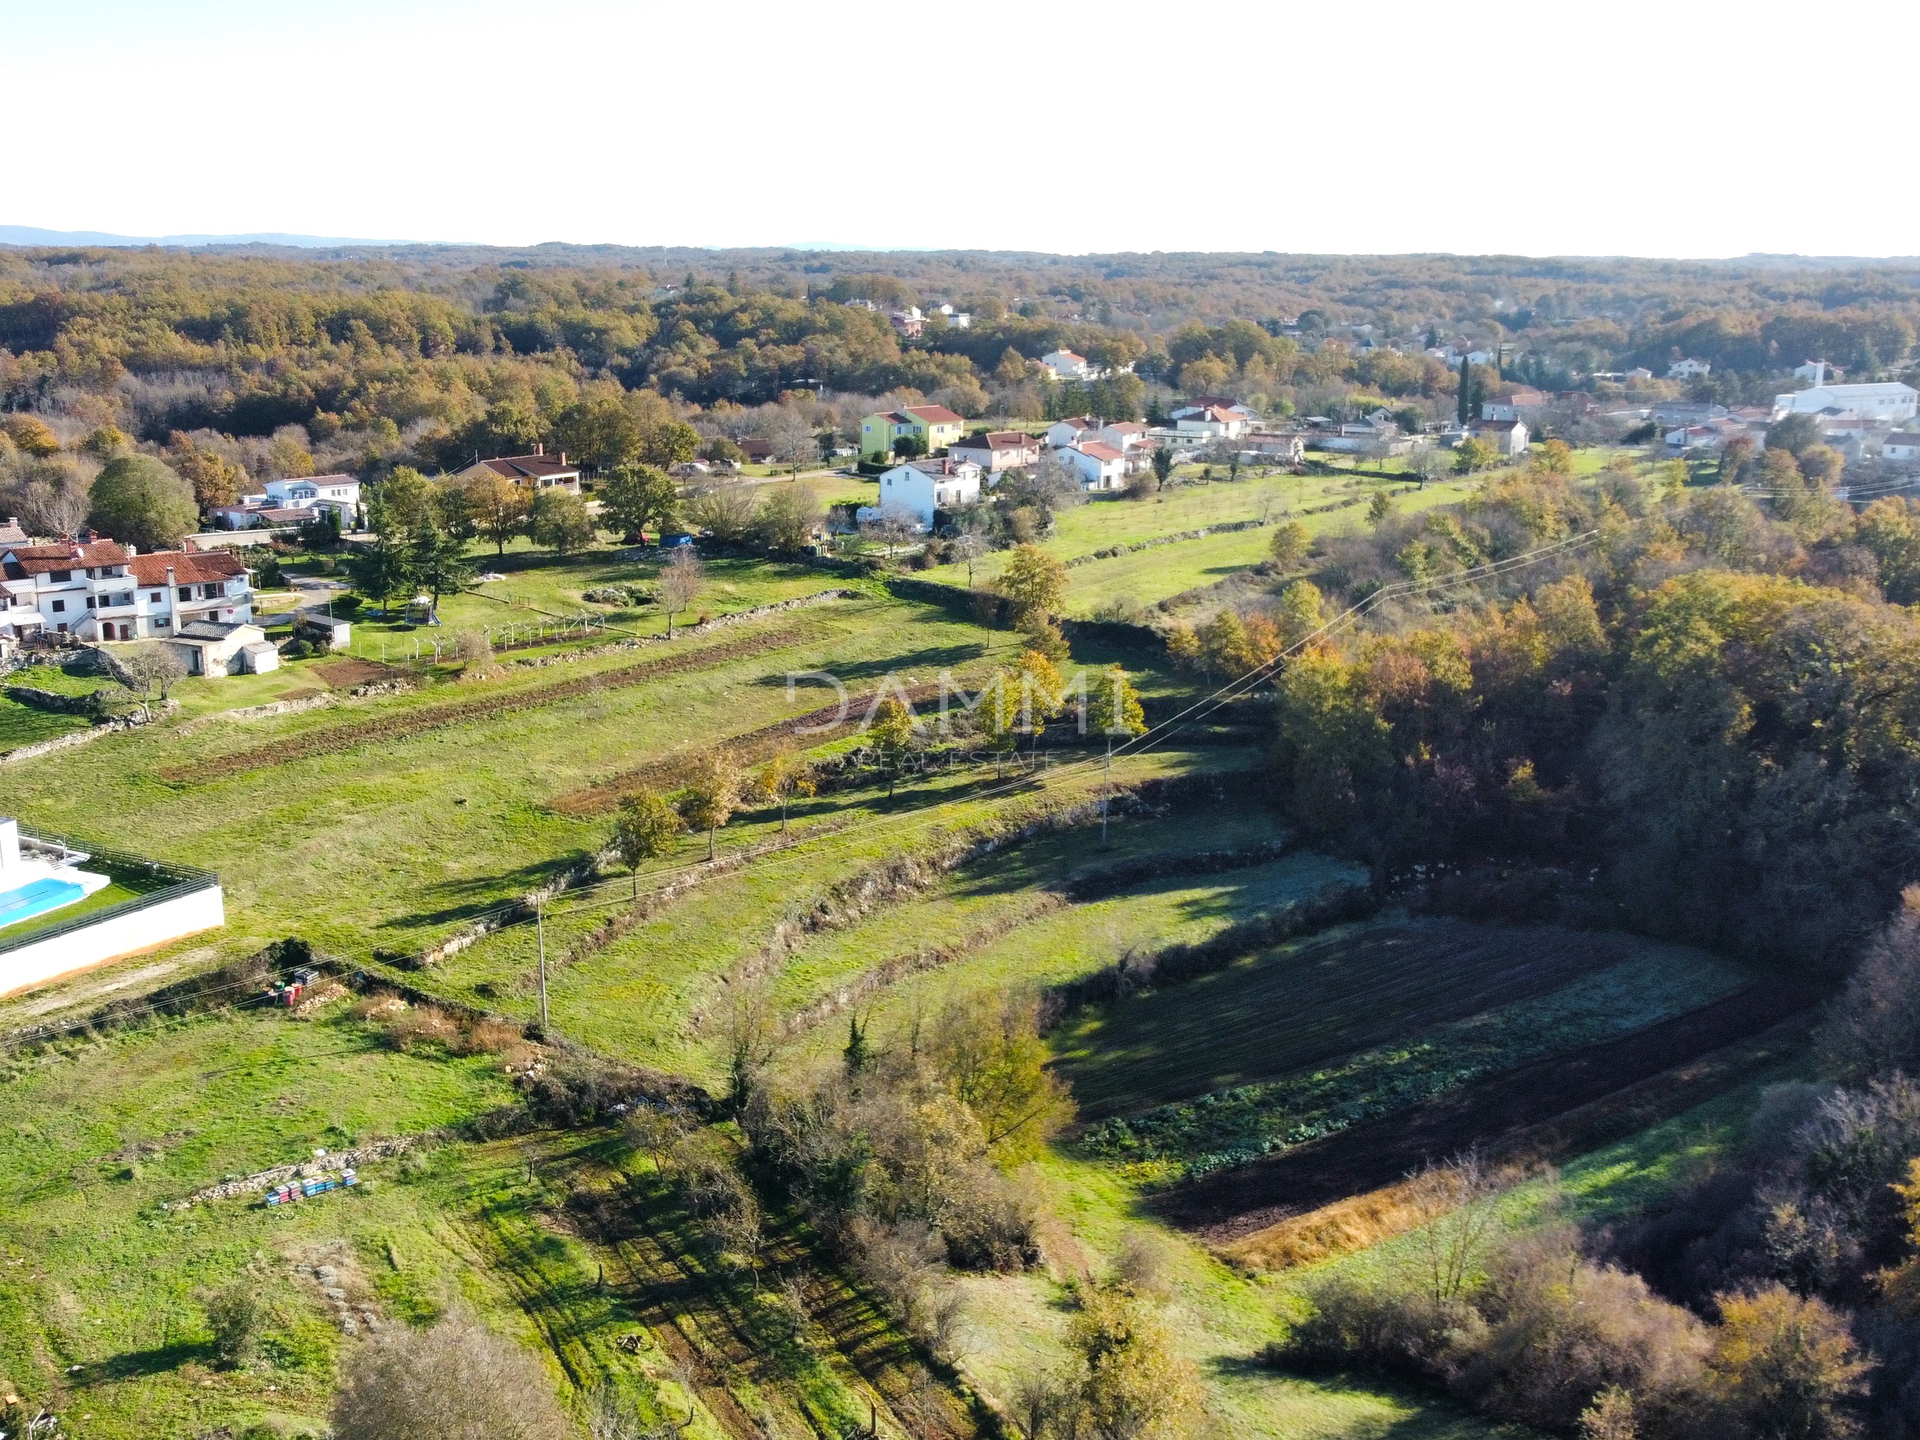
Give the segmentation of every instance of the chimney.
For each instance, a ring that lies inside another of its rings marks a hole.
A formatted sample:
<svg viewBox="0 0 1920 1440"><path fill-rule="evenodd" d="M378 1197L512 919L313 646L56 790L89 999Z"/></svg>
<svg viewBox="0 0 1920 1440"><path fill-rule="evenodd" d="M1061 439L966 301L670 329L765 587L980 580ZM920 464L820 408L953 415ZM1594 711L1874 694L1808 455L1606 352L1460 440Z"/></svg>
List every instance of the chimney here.
<svg viewBox="0 0 1920 1440"><path fill-rule="evenodd" d="M534 448L534 455L539 456L544 454L543 442L536 441Z"/></svg>
<svg viewBox="0 0 1920 1440"><path fill-rule="evenodd" d="M558 462L563 468L566 464L566 452L562 449L558 454Z"/></svg>
<svg viewBox="0 0 1920 1440"><path fill-rule="evenodd" d="M138 553L137 545L128 542L124 548L129 558L137 557Z"/></svg>

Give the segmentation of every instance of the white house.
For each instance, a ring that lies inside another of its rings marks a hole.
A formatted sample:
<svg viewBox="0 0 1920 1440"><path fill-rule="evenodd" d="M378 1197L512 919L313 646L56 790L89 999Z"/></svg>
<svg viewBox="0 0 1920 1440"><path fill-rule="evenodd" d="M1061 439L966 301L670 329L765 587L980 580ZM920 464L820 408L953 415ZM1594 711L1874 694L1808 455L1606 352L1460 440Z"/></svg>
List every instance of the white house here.
<svg viewBox="0 0 1920 1440"><path fill-rule="evenodd" d="M577 493L580 487L580 472L578 467L568 465L564 450L551 457L544 455L544 445L536 444L534 454L479 460L457 473L454 478L462 480L481 474L489 474L535 490L563 488Z"/></svg>
<svg viewBox="0 0 1920 1440"><path fill-rule="evenodd" d="M1529 448L1529 433L1524 421L1516 420L1483 420L1472 423L1468 432L1471 438L1492 441L1502 454L1511 457L1526 453Z"/></svg>
<svg viewBox="0 0 1920 1440"><path fill-rule="evenodd" d="M1779 419L1792 414L1816 414L1824 409L1852 410L1864 418L1884 420L1897 424L1914 419L1920 392L1900 381L1870 384L1816 385L1806 390L1775 396L1773 418Z"/></svg>
<svg viewBox="0 0 1920 1440"><path fill-rule="evenodd" d="M977 463L950 457L910 461L883 472L880 477L879 504L874 513L896 506L912 511L923 528L932 528L936 510L948 510L976 503L980 497L983 471Z"/></svg>
<svg viewBox="0 0 1920 1440"><path fill-rule="evenodd" d="M1209 407L1201 411L1180 415L1173 419L1173 428L1180 433L1191 435L1203 443L1211 439L1237 439L1249 431L1252 421L1238 412L1217 407Z"/></svg>
<svg viewBox="0 0 1920 1440"><path fill-rule="evenodd" d="M1483 420L1514 420L1522 417L1523 412L1543 408L1551 403L1551 397L1535 388L1523 387L1507 396L1482 402L1481 411Z"/></svg>
<svg viewBox="0 0 1920 1440"><path fill-rule="evenodd" d="M997 475L1010 468L1030 467L1038 464L1042 449L1040 439L1021 431L997 431L973 435L949 446L949 454L952 458L977 464L989 475Z"/></svg>
<svg viewBox="0 0 1920 1440"><path fill-rule="evenodd" d="M1083 357L1069 350L1059 349L1042 356L1039 363L1049 371L1055 379L1064 380L1088 379L1094 377L1094 367Z"/></svg>
<svg viewBox="0 0 1920 1440"><path fill-rule="evenodd" d="M1120 488L1124 481L1127 469L1125 453L1111 446L1091 439L1079 445L1056 450L1053 456L1077 472L1084 487L1090 491L1108 491Z"/></svg>
<svg viewBox="0 0 1920 1440"><path fill-rule="evenodd" d="M1257 418L1252 408L1232 397L1204 395L1191 397L1170 411L1169 419L1176 422L1183 418L1201 416L1212 410L1223 410L1228 411L1250 422Z"/></svg>
<svg viewBox="0 0 1920 1440"><path fill-rule="evenodd" d="M319 476L270 480L261 487L274 505L285 507L310 507L318 503L349 510L357 508L360 496L360 482L350 474L331 474Z"/></svg>
<svg viewBox="0 0 1920 1440"><path fill-rule="evenodd" d="M1049 426L1044 437L1048 448L1058 449L1075 445L1096 435L1102 424L1097 417L1086 415L1064 419Z"/></svg>
<svg viewBox="0 0 1920 1440"><path fill-rule="evenodd" d="M1711 363L1701 359L1689 357L1672 363L1669 367L1666 378L1679 380L1707 376L1711 370Z"/></svg>
<svg viewBox="0 0 1920 1440"><path fill-rule="evenodd" d="M189 674L209 677L253 673L267 673L278 668L277 648L266 640L263 628L250 623L226 623L202 620L187 624L168 637L167 642L186 664Z"/></svg>
<svg viewBox="0 0 1920 1440"><path fill-rule="evenodd" d="M72 634L86 640L125 641L151 636L169 636L192 622L251 623L253 598L249 571L231 551L196 552L166 551L139 554L136 547L90 538L47 545L0 547L0 574L4 575L10 604L0 612L0 628L12 628L16 639L31 633Z"/></svg>

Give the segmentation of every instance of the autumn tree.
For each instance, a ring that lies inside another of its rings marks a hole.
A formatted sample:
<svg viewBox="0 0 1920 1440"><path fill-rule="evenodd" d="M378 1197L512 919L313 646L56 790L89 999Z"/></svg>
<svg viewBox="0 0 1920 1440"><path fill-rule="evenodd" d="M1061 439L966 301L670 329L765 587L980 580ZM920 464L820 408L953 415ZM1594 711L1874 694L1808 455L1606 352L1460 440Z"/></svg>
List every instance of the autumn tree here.
<svg viewBox="0 0 1920 1440"><path fill-rule="evenodd" d="M918 724L911 710L897 697L889 695L881 699L876 706L868 728L867 737L887 778L889 798L893 793L898 777L916 745Z"/></svg>
<svg viewBox="0 0 1920 1440"><path fill-rule="evenodd" d="M1565 442L1556 438L1547 440L1532 450L1529 461L1529 467L1535 474L1563 476L1571 475L1573 470L1571 447Z"/></svg>
<svg viewBox="0 0 1920 1440"><path fill-rule="evenodd" d="M637 877L642 866L666 854L675 839L687 826L680 812L664 798L648 789L623 796L618 808L612 838L613 849L632 875L634 900L639 900Z"/></svg>
<svg viewBox="0 0 1920 1440"><path fill-rule="evenodd" d="M1752 1292L1717 1296L1721 1319L1707 1363L1707 1394L1749 1434L1765 1440L1840 1440L1857 1432L1848 1404L1864 1394L1873 1362L1860 1354L1843 1318L1817 1298L1803 1298L1776 1284Z"/></svg>
<svg viewBox="0 0 1920 1440"><path fill-rule="evenodd" d="M815 493L806 486L795 483L772 488L761 504L753 522L753 532L761 547L774 554L792 555L804 551L824 520L824 509Z"/></svg>
<svg viewBox="0 0 1920 1440"><path fill-rule="evenodd" d="M1014 611L1016 626L1033 615L1050 616L1057 614L1063 608L1068 576L1064 564L1038 545L1027 543L1015 546L1006 565L994 582L994 588L1009 601Z"/></svg>
<svg viewBox="0 0 1920 1440"><path fill-rule="evenodd" d="M926 1054L936 1073L979 1122L990 1154L1005 1169L1042 1156L1048 1140L1071 1122L1075 1110L1069 1089L1050 1068L1051 1051L1039 1033L1038 996L1023 992L1003 992L989 1002L954 1002L939 1012L925 1039Z"/></svg>
<svg viewBox="0 0 1920 1440"><path fill-rule="evenodd" d="M717 830L728 822L741 797L742 775L732 756L723 749L716 747L704 751L690 762L678 801L678 811L690 830L709 834L708 862L716 858Z"/></svg>
<svg viewBox="0 0 1920 1440"><path fill-rule="evenodd" d="M1287 520L1276 526L1269 542L1269 552L1274 561L1284 569L1293 569L1306 557L1310 544L1310 535L1305 525L1297 520Z"/></svg>
<svg viewBox="0 0 1920 1440"><path fill-rule="evenodd" d="M1073 1433L1101 1440L1162 1440L1181 1435L1201 1405L1198 1377L1192 1363L1180 1355L1168 1325L1152 1304L1122 1284L1090 1287L1083 1294L1080 1308L1069 1323L1067 1340L1075 1367L1073 1393L1079 1425Z"/></svg>
<svg viewBox="0 0 1920 1440"><path fill-rule="evenodd" d="M700 434L690 425L670 418L641 422L638 448L633 458L645 465L667 471L694 458L700 444Z"/></svg>
<svg viewBox="0 0 1920 1440"><path fill-rule="evenodd" d="M787 830L787 809L792 798L813 796L818 790L818 773L811 762L790 750L781 750L765 763L756 776L754 791L765 800L779 805L781 814L780 827L782 834Z"/></svg>
<svg viewBox="0 0 1920 1440"><path fill-rule="evenodd" d="M459 483L479 535L496 545L497 553L503 555L506 543L523 533L527 520L530 502L527 489L489 471L482 471Z"/></svg>
<svg viewBox="0 0 1920 1440"><path fill-rule="evenodd" d="M203 512L238 502L249 479L245 469L216 450L196 445L185 435L174 431L169 441L172 467L192 488L196 502ZM105 456L110 457L124 447L112 447L109 441Z"/></svg>
<svg viewBox="0 0 1920 1440"><path fill-rule="evenodd" d="M1138 693L1124 669L1116 664L1103 673L1087 702L1087 726L1092 733L1108 737L1110 746L1114 738L1144 734L1147 728Z"/></svg>

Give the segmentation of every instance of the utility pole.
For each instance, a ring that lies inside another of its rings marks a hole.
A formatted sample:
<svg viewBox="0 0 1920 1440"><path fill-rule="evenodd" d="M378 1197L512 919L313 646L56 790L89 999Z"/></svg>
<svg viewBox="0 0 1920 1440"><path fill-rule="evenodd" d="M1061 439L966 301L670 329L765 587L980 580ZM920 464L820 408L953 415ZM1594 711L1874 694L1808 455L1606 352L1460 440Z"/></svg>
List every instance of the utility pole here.
<svg viewBox="0 0 1920 1440"><path fill-rule="evenodd" d="M1111 768L1112 740L1109 735L1104 763L1104 774L1100 808L1101 818L1101 847L1106 848L1108 833L1108 809L1111 784Z"/></svg>
<svg viewBox="0 0 1920 1440"><path fill-rule="evenodd" d="M548 1025L547 970L544 943L543 904L536 904L536 925L538 941L540 1006L540 1023L544 1040Z"/></svg>

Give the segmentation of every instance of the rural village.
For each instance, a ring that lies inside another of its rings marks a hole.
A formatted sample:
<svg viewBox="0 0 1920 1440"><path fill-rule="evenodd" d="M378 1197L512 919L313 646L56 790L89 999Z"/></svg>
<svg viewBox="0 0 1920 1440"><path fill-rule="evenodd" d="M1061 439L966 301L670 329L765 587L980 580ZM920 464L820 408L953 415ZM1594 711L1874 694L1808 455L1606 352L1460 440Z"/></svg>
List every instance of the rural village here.
<svg viewBox="0 0 1920 1440"><path fill-rule="evenodd" d="M1025 1440L1907 1437L1920 1433L1920 757L1920 273L1646 262L1218 257L245 246L0 248L0 1437L590 1436L597 1440L1005 1437Z"/></svg>

